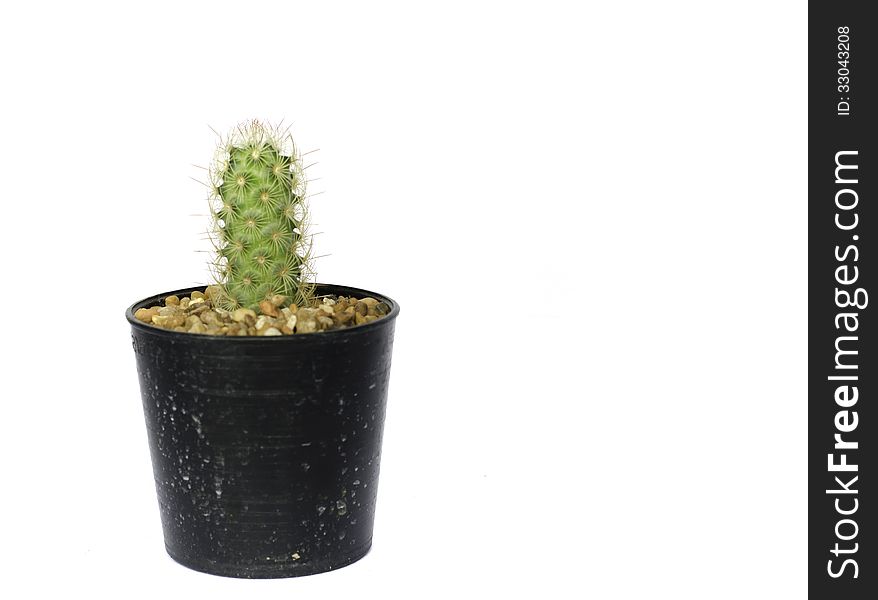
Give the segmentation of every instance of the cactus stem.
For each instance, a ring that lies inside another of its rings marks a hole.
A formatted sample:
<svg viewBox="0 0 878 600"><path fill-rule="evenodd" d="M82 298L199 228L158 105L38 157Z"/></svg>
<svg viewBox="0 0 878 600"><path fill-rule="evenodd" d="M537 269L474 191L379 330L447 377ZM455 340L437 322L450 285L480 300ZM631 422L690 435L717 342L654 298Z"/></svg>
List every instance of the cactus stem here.
<svg viewBox="0 0 878 600"><path fill-rule="evenodd" d="M312 237L309 232L306 185L301 158L289 133L289 127L269 127L255 120L237 124L228 138L220 138L216 155L209 170L211 175L210 195L214 260L210 268L222 290L221 304L226 308L243 306L256 309L260 301L280 293L298 304L307 303L313 296L311 243Z"/></svg>

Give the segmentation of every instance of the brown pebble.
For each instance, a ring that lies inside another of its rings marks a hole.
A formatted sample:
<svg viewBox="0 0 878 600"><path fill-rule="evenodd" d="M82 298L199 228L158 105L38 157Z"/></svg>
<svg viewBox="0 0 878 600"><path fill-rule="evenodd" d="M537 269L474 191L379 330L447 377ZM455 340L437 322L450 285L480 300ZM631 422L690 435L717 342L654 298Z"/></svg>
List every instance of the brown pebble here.
<svg viewBox="0 0 878 600"><path fill-rule="evenodd" d="M170 329L175 327L182 326L186 319L181 315L157 315L152 318L152 323L161 327Z"/></svg>
<svg viewBox="0 0 878 600"><path fill-rule="evenodd" d="M168 306L174 306L179 305L180 301L179 297L175 295L170 295L165 298L165 305Z"/></svg>
<svg viewBox="0 0 878 600"><path fill-rule="evenodd" d="M199 315L205 312L210 311L210 307L204 303L199 303L195 304L191 304L186 309L188 314L193 315Z"/></svg>
<svg viewBox="0 0 878 600"><path fill-rule="evenodd" d="M390 312L390 306L384 302L380 302L375 305L374 309L376 314L380 316L384 316Z"/></svg>
<svg viewBox="0 0 878 600"><path fill-rule="evenodd" d="M317 316L317 320L320 325L322 325L322 329L328 329L330 328L335 324L331 318L324 316Z"/></svg>
<svg viewBox="0 0 878 600"><path fill-rule="evenodd" d="M201 292L196 290L191 293L190 296L192 300L199 299L203 299L205 298L205 294Z"/></svg>
<svg viewBox="0 0 878 600"><path fill-rule="evenodd" d="M143 322L152 323L152 317L158 315L158 307L153 307L149 308L142 308L138 309L135 313L135 318Z"/></svg>
<svg viewBox="0 0 878 600"><path fill-rule="evenodd" d="M200 313L200 318L204 324L209 325L219 325L219 315L212 311L206 309L206 306L204 311Z"/></svg>
<svg viewBox="0 0 878 600"><path fill-rule="evenodd" d="M190 326L188 330L191 333L197 333L199 334L208 332L208 328L199 320Z"/></svg>
<svg viewBox="0 0 878 600"><path fill-rule="evenodd" d="M190 315L185 318L185 324L189 329L196 324L203 326L201 320L198 316L194 315Z"/></svg>
<svg viewBox="0 0 878 600"><path fill-rule="evenodd" d="M284 295L277 294L272 296L271 301L272 305L279 308L285 303L287 299Z"/></svg>
<svg viewBox="0 0 878 600"><path fill-rule="evenodd" d="M299 319L313 319L321 312L317 309L313 308L301 308L295 313Z"/></svg>
<svg viewBox="0 0 878 600"><path fill-rule="evenodd" d="M355 312L355 322L357 325L365 323L365 316L359 312Z"/></svg>
<svg viewBox="0 0 878 600"><path fill-rule="evenodd" d="M359 300L355 306L356 313L364 317L368 312L369 306L364 302Z"/></svg>
<svg viewBox="0 0 878 600"><path fill-rule="evenodd" d="M262 314L274 317L278 317L279 313L276 305L269 300L264 300L260 302L259 307Z"/></svg>
<svg viewBox="0 0 878 600"><path fill-rule="evenodd" d="M276 336L283 335L281 331L274 327L268 327L262 334L262 335L267 336Z"/></svg>
<svg viewBox="0 0 878 600"><path fill-rule="evenodd" d="M354 318L353 312L350 313L346 312L335 313L334 317L336 321L339 325L343 326L351 322Z"/></svg>
<svg viewBox="0 0 878 600"><path fill-rule="evenodd" d="M368 297L361 299L361 302L365 303L368 306L374 306L379 303L377 302L379 301L374 298Z"/></svg>
<svg viewBox="0 0 878 600"><path fill-rule="evenodd" d="M317 323L316 319L310 318L308 319L303 319L298 321L296 327L296 333L311 333L317 331Z"/></svg>
<svg viewBox="0 0 878 600"><path fill-rule="evenodd" d="M257 317L255 312L251 309L245 308L239 308L232 312L231 315L232 320L239 323L244 322L249 316L254 323Z"/></svg>
<svg viewBox="0 0 878 600"><path fill-rule="evenodd" d="M378 319L378 316L372 315L368 315L364 317L364 321L367 323L374 321Z"/></svg>

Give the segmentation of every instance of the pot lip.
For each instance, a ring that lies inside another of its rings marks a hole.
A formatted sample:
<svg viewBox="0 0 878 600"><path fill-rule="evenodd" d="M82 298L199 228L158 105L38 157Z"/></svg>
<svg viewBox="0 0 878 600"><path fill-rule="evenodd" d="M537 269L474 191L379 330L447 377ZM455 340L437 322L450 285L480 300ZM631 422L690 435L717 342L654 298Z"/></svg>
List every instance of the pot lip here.
<svg viewBox="0 0 878 600"><path fill-rule="evenodd" d="M264 336L225 336L196 334L165 329L146 324L134 317L134 312L139 308L156 304L169 295L187 295L194 291L203 291L206 285L195 286L153 295L135 302L126 309L125 316L132 327L140 331L169 338L204 341L208 343L307 343L328 337L336 337L370 331L388 324L396 318L400 311L399 304L387 296L359 288L338 284L315 283L318 292L359 297L373 297L390 305L390 312L381 318L371 322L344 328L298 335Z"/></svg>

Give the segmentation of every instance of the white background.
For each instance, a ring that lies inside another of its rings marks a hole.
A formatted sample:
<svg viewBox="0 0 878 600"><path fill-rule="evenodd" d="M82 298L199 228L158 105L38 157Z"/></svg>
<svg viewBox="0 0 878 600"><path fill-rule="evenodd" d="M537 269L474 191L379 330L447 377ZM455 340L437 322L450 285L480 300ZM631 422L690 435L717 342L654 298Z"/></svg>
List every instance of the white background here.
<svg viewBox="0 0 878 600"><path fill-rule="evenodd" d="M804 2L360 2L16 2L0 7L2 266L2 382L0 595L6 598L383 598L512 597L597 598L804 598L806 586L806 10ZM205 242L205 190L195 181L213 153L215 134L252 117L289 121L300 148L315 151L313 200L319 280L374 289L400 301L373 551L364 560L337 572L294 580L242 581L202 575L176 565L164 552L125 307L144 296L207 281Z"/></svg>

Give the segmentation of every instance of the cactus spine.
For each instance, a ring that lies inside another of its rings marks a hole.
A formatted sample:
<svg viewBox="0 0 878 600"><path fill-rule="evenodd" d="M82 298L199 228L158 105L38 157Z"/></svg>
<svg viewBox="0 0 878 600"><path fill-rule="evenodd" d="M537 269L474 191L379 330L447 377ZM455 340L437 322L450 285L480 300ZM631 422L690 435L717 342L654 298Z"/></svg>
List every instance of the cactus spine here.
<svg viewBox="0 0 878 600"><path fill-rule="evenodd" d="M220 142L214 162L210 169L212 210L214 225L212 239L215 250L214 272L217 283L223 291L220 305L229 310L240 307L256 309L261 301L278 294L286 296L288 301L301 305L309 303L313 296L311 257L311 237L308 231L308 214L305 195L306 187L301 158L288 131L266 125L255 120L239 124L228 137Z"/></svg>

